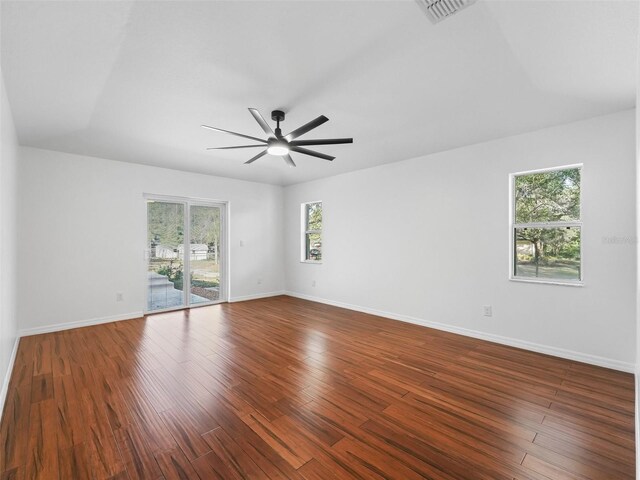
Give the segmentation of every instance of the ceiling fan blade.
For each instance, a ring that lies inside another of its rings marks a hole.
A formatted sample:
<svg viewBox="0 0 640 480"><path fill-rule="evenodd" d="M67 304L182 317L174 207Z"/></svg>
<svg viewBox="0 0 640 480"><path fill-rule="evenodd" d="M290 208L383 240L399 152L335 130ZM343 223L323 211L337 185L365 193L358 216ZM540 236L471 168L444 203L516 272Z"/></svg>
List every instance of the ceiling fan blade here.
<svg viewBox="0 0 640 480"><path fill-rule="evenodd" d="M261 142L266 144L267 142L266 140L242 134L235 132L222 129L205 125L201 125L203 128L207 128L212 130L230 134L245 138L250 139Z"/></svg>
<svg viewBox="0 0 640 480"><path fill-rule="evenodd" d="M247 145L237 146L217 147L210 147L206 148L206 150L223 149L238 149L245 148L260 147L264 148L264 144L260 145Z"/></svg>
<svg viewBox="0 0 640 480"><path fill-rule="evenodd" d="M289 154L285 155L283 157L286 163L291 167L296 167L296 165L292 158Z"/></svg>
<svg viewBox="0 0 640 480"><path fill-rule="evenodd" d="M245 162L245 164L250 164L256 160L267 154L267 150L264 150L264 151L251 158L251 159Z"/></svg>
<svg viewBox="0 0 640 480"><path fill-rule="evenodd" d="M290 144L290 150L294 152L300 153L308 155L327 160L332 161L335 157L324 154L307 149L303 148L293 145Z"/></svg>
<svg viewBox="0 0 640 480"><path fill-rule="evenodd" d="M353 138L338 138L334 139L326 139L304 140L298 140L290 142L290 145L295 146L321 145L342 144L348 144L353 143Z"/></svg>
<svg viewBox="0 0 640 480"><path fill-rule="evenodd" d="M286 135L285 138L288 142L302 135L315 128L328 121L329 119L323 115L322 115L302 126Z"/></svg>
<svg viewBox="0 0 640 480"><path fill-rule="evenodd" d="M258 110L254 108L250 108L248 109L265 133L270 137L275 137L275 135L272 129L271 128L264 119Z"/></svg>

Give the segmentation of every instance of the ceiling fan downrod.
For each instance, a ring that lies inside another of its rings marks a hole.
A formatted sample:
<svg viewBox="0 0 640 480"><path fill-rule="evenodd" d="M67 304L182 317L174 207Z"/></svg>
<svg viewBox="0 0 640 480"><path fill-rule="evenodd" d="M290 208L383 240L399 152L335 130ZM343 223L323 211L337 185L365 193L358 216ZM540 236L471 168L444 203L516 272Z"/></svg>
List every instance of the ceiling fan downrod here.
<svg viewBox="0 0 640 480"><path fill-rule="evenodd" d="M282 136L280 126L280 122L285 120L285 114L283 111L279 110L274 110L271 112L271 116L272 120L276 121L277 125L276 124L275 135L279 138L283 137Z"/></svg>

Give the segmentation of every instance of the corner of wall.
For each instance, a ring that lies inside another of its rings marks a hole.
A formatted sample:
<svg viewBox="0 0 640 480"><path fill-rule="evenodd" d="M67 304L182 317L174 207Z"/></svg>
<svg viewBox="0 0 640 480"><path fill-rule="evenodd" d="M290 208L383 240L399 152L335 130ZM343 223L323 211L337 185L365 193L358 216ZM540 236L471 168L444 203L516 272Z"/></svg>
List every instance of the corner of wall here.
<svg viewBox="0 0 640 480"><path fill-rule="evenodd" d="M17 194L18 145L16 132L5 87L3 74L0 68L0 378L4 379L0 391L0 412L3 411L10 376L18 345L18 329L16 289L17 267Z"/></svg>
<svg viewBox="0 0 640 480"><path fill-rule="evenodd" d="M640 208L638 194L640 186L640 110L638 107L638 99L640 99L640 34L637 41L636 78L636 162L636 264L636 357L635 380L635 436L636 458L636 478L640 480L640 412L639 408L640 398L640 290L640 285L638 281L640 277L640 241ZM640 15L638 21L640 26Z"/></svg>
<svg viewBox="0 0 640 480"><path fill-rule="evenodd" d="M16 357L19 344L20 337L16 336L14 342L13 346L9 360L0 390L0 420L2 419L2 415L7 395L12 372Z"/></svg>

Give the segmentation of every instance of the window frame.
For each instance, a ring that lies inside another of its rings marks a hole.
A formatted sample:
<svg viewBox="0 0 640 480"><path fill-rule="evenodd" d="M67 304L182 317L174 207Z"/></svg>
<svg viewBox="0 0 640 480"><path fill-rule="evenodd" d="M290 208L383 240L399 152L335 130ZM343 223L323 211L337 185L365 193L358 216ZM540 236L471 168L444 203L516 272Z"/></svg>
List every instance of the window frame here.
<svg viewBox="0 0 640 480"><path fill-rule="evenodd" d="M315 260L307 259L306 240L306 236L309 234L319 234L322 242L323 242L323 235L322 237L323 227L319 230L312 230L308 229L308 217L307 213L308 209L308 205L315 204L319 204L323 215L322 224L324 223L324 216L323 203L320 199L316 201L310 201L301 203L301 252L300 261L301 263L318 264L322 264L322 260Z"/></svg>
<svg viewBox="0 0 640 480"><path fill-rule="evenodd" d="M584 278L585 278L583 257L584 243L583 202L584 194L583 183L584 164L571 164L559 166L511 173L509 177L509 260L508 280L517 282L580 287L584 286ZM578 227L580 231L580 280L554 279L550 279L530 277L515 276L515 261L516 243L515 232L517 228L561 228L564 227ZM516 177L572 169L580 169L580 216L578 221L528 222L530 223L516 223L515 218L516 210L515 183Z"/></svg>

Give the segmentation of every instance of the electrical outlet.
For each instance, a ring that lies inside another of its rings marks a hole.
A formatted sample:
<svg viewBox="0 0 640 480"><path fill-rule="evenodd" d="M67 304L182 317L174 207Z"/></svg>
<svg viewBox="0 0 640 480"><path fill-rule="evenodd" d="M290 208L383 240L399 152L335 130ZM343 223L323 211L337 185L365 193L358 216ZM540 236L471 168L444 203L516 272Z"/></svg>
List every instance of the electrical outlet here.
<svg viewBox="0 0 640 480"><path fill-rule="evenodd" d="M489 317L493 316L492 315L492 306L490 305L484 305L483 308L483 315Z"/></svg>
<svg viewBox="0 0 640 480"><path fill-rule="evenodd" d="M316 287L316 281L314 280L312 280L311 285L312 287Z"/></svg>
<svg viewBox="0 0 640 480"><path fill-rule="evenodd" d="M242 247L244 247L244 241L242 240L239 241L239 246Z"/></svg>
<svg viewBox="0 0 640 480"><path fill-rule="evenodd" d="M116 295L116 301L118 302L122 302L124 300L123 297L123 293L121 292L117 292Z"/></svg>

